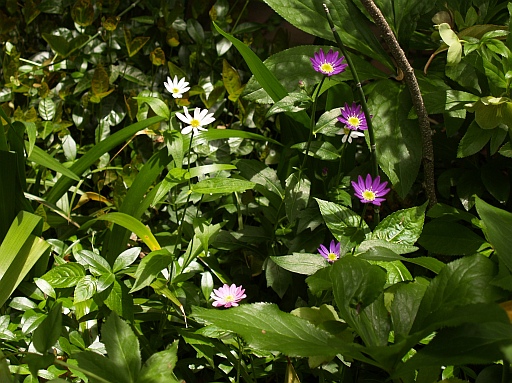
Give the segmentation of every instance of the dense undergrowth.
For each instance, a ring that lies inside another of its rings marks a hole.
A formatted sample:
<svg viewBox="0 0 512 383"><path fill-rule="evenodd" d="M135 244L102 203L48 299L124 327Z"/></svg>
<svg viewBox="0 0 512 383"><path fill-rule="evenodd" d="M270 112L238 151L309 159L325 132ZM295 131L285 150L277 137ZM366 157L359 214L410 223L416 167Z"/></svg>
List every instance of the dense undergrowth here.
<svg viewBox="0 0 512 383"><path fill-rule="evenodd" d="M339 0L242 0L190 1L0 0L0 122L0 382L197 383L201 382L509 382L512 357L512 329L509 318L512 286L512 220L510 194L512 101L510 97L512 38L509 34L512 7L507 1Z"/></svg>

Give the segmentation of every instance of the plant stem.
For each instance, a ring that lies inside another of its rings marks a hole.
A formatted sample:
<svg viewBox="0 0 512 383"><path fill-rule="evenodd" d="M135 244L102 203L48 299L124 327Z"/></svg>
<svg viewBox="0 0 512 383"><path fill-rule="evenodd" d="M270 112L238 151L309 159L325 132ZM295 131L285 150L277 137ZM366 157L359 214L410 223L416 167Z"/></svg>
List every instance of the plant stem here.
<svg viewBox="0 0 512 383"><path fill-rule="evenodd" d="M300 168L301 171L304 170L305 165L307 160L310 146L313 136L313 132L316 119L315 118L317 102L319 95L321 89L325 80L325 75L317 86L313 95L313 101L311 113L310 124L309 135L304 158L302 164Z"/></svg>
<svg viewBox="0 0 512 383"><path fill-rule="evenodd" d="M399 68L404 74L405 82L410 91L413 104L418 117L419 127L421 132L423 151L422 158L425 182L424 188L429 202L430 207L437 203L437 199L435 189L434 162L434 157L431 131L428 116L414 71L407 59L395 36L380 10L375 4L373 0L361 0L362 4L368 12L375 22L380 31L382 37L389 48Z"/></svg>
<svg viewBox="0 0 512 383"><path fill-rule="evenodd" d="M323 4L327 19L337 44L345 58L353 78L356 83L356 87L360 98L362 109L367 123L371 157L372 163L372 172L373 178L379 176L379 169L376 151L376 147L375 136L371 119L371 115L369 112L364 92L355 67L336 29L328 8L326 4ZM377 225L380 222L380 209L377 206L374 217Z"/></svg>

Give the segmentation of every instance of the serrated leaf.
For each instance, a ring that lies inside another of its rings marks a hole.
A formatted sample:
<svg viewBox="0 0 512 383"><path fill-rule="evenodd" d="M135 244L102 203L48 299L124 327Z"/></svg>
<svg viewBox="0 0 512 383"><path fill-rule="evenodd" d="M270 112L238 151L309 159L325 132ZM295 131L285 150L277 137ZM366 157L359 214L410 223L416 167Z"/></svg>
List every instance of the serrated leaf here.
<svg viewBox="0 0 512 383"><path fill-rule="evenodd" d="M294 253L293 255L277 256L271 256L270 258L279 266L286 270L296 273L306 275L312 275L319 270L328 266L329 265L325 260L320 254L300 253Z"/></svg>
<svg viewBox="0 0 512 383"><path fill-rule="evenodd" d="M63 288L74 287L85 275L85 271L83 267L79 264L75 263L65 263L65 264L54 267L41 277L43 279L50 283L53 288Z"/></svg>
<svg viewBox="0 0 512 383"><path fill-rule="evenodd" d="M130 292L132 293L141 289L151 284L156 277L162 270L170 265L173 259L173 257L166 248L161 250L153 251L144 257L139 264L136 271L135 276L136 279Z"/></svg>
<svg viewBox="0 0 512 383"><path fill-rule="evenodd" d="M389 242L414 246L422 231L427 204L426 203L421 206L397 211L388 216L377 225L372 235L372 239L383 239Z"/></svg>
<svg viewBox="0 0 512 383"><path fill-rule="evenodd" d="M207 309L194 306L191 316L199 321L213 324L219 328L237 333L247 341L249 347L261 350L272 351L279 351L290 356L315 356L319 355L332 356L341 352L345 355L353 354L353 346L339 342L329 333L316 327L308 321L290 314L280 311L276 304L257 303L255 304L245 304L226 310Z"/></svg>
<svg viewBox="0 0 512 383"><path fill-rule="evenodd" d="M109 358L123 374L129 382L135 382L140 371L141 367L141 357L138 338L127 323L120 319L117 313L112 312L102 328L102 338L106 348Z"/></svg>
<svg viewBox="0 0 512 383"><path fill-rule="evenodd" d="M115 312L119 315L128 320L133 320L133 297L130 293L128 287L117 279L114 279L111 289L109 294L105 300L105 305L111 310Z"/></svg>

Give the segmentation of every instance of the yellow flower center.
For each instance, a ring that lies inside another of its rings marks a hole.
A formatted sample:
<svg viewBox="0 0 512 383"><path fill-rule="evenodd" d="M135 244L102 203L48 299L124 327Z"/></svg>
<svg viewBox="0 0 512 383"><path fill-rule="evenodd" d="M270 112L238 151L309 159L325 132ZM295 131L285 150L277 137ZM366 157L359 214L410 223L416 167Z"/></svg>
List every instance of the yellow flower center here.
<svg viewBox="0 0 512 383"><path fill-rule="evenodd" d="M178 88L174 88L172 89L173 93L180 93L180 89Z"/></svg>
<svg viewBox="0 0 512 383"><path fill-rule="evenodd" d="M233 295L226 295L224 298L224 300L226 303L231 302L233 302L235 299Z"/></svg>
<svg viewBox="0 0 512 383"><path fill-rule="evenodd" d="M196 119L192 119L190 122L190 125L195 128L199 127L201 126L201 122L200 121Z"/></svg>
<svg viewBox="0 0 512 383"><path fill-rule="evenodd" d="M376 195L373 191L369 190L365 190L362 192L362 196L363 196L365 200L370 201L371 201L375 200L376 196Z"/></svg>
<svg viewBox="0 0 512 383"><path fill-rule="evenodd" d="M325 73L330 73L334 71L334 70L333 66L329 63L323 63L320 67L321 71Z"/></svg>
<svg viewBox="0 0 512 383"><path fill-rule="evenodd" d="M347 119L349 120L347 120L350 125L355 127L358 128L361 122L359 118L355 116L352 116Z"/></svg>
<svg viewBox="0 0 512 383"><path fill-rule="evenodd" d="M338 257L337 254L331 252L331 253L328 254L328 258L330 261L334 261L337 260Z"/></svg>

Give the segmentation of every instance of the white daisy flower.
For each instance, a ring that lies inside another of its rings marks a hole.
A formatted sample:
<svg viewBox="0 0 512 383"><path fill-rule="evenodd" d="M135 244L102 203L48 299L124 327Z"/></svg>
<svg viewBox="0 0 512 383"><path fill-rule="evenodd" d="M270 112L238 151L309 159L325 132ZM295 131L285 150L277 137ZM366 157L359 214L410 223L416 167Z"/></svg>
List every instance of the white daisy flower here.
<svg viewBox="0 0 512 383"><path fill-rule="evenodd" d="M348 141L348 143L352 143L352 138L364 137L364 133L361 132L356 130L351 129L344 127L346 128L344 128L335 134L339 135L343 134L342 140L342 144Z"/></svg>
<svg viewBox="0 0 512 383"><path fill-rule="evenodd" d="M174 98L182 98L184 93L188 91L190 89L189 84L189 83L185 81L185 78L181 78L178 82L178 77L174 75L174 79L171 79L168 75L167 80L168 81L163 83L166 89L169 93L171 93Z"/></svg>
<svg viewBox="0 0 512 383"><path fill-rule="evenodd" d="M184 114L177 112L176 117L186 124L189 125L181 130L181 134L188 134L193 131L195 135L200 131L208 131L204 126L210 124L216 120L213 116L213 113L208 113L208 110L206 109L195 108L193 118L189 113L187 107L184 107Z"/></svg>

